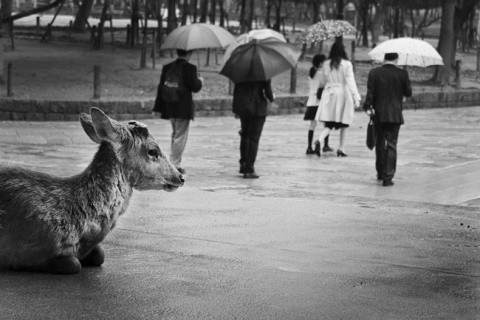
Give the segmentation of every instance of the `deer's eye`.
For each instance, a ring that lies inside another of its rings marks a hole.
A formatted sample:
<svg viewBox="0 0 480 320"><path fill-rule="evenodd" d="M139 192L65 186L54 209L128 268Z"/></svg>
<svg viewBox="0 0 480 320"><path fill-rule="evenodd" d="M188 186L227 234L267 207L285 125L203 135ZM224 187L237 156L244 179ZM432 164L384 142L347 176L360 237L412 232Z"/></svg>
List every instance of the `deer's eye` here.
<svg viewBox="0 0 480 320"><path fill-rule="evenodd" d="M149 149L151 150L147 150L149 151L147 152L149 156L154 157L158 157L159 153L158 154L158 150L153 149Z"/></svg>

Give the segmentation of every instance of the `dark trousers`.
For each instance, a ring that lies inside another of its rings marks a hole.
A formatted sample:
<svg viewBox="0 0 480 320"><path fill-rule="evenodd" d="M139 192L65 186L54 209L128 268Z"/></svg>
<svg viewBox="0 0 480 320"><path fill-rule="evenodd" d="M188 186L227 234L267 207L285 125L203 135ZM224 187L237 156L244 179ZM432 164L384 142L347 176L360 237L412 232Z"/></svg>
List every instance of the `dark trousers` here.
<svg viewBox="0 0 480 320"><path fill-rule="evenodd" d="M378 177L384 180L390 180L395 176L397 157L397 144L400 127L400 124L394 123L378 123L380 124L375 124L377 137L376 144L376 169Z"/></svg>
<svg viewBox="0 0 480 320"><path fill-rule="evenodd" d="M254 172L254 164L256 159L259 143L260 138L266 118L267 117L240 117L241 125L240 157L240 163L244 168L244 173L250 173Z"/></svg>

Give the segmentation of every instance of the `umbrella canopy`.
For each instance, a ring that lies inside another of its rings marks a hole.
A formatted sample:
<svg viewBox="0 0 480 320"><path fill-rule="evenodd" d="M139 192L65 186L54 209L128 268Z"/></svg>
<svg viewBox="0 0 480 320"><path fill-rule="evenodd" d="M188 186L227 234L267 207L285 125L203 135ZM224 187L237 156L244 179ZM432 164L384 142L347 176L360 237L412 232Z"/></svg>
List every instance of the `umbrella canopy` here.
<svg viewBox="0 0 480 320"><path fill-rule="evenodd" d="M385 41L380 44L367 54L374 60L383 62L385 53L398 53L399 57L398 61L398 65L404 65L426 67L432 65L443 65L443 59L434 47L427 42L418 39L408 38L398 38Z"/></svg>
<svg viewBox="0 0 480 320"><path fill-rule="evenodd" d="M166 37L164 42L161 47L161 49L182 49L187 51L196 49L205 48L224 47L236 41L234 36L222 27L203 23L196 23L194 24L182 26L174 30Z"/></svg>
<svg viewBox="0 0 480 320"><path fill-rule="evenodd" d="M229 58L231 54L239 45L247 43L253 39L261 40L262 39L273 38L285 43L287 42L284 36L280 33L271 29L260 29L256 30L253 30L247 33L245 33L236 38L236 42L229 45L226 50L223 57L223 63L225 63Z"/></svg>
<svg viewBox="0 0 480 320"><path fill-rule="evenodd" d="M357 30L350 23L344 20L324 20L306 28L296 39L296 43L303 44L312 44L310 43L325 41L325 40L349 34L354 34Z"/></svg>
<svg viewBox="0 0 480 320"><path fill-rule="evenodd" d="M220 73L230 79L235 83L251 81L263 81L268 80L277 75L292 68L296 65L301 53L299 49L289 44L278 41L275 37L261 40L254 39L245 44L238 46L232 53L229 59L227 60Z"/></svg>

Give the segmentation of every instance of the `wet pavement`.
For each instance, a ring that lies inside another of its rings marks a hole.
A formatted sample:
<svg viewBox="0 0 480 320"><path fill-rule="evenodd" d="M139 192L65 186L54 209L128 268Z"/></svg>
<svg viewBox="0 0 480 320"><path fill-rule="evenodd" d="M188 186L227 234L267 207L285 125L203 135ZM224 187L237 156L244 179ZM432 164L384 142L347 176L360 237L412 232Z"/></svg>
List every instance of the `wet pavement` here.
<svg viewBox="0 0 480 320"><path fill-rule="evenodd" d="M308 123L302 120L303 115L268 116L261 139L256 169L261 178L257 180L244 180L238 173L239 121L232 118L198 118L192 124L183 165L187 171L186 185L175 193L155 192L135 192L129 209L105 242L106 261L102 268L84 270L76 277L0 271L0 319L252 319L480 319L479 209L480 205L480 107L446 109L408 110L404 112L406 124L401 128L398 149L398 161L394 187L384 188L375 178L374 153L365 147L366 115L359 112L347 135L346 159L328 153L320 158L305 155ZM79 173L91 160L96 148L76 122L0 122L0 159L61 175ZM167 154L169 150L170 123L162 120L144 120ZM338 145L338 132L334 132L330 138L332 147Z"/></svg>

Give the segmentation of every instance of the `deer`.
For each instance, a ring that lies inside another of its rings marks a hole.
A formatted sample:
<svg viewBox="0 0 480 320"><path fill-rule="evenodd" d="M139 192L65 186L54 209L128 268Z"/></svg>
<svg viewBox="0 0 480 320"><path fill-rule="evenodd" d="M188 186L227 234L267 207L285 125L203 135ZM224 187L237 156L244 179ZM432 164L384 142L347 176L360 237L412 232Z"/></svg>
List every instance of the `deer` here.
<svg viewBox="0 0 480 320"><path fill-rule="evenodd" d="M98 150L85 170L79 174L68 177L60 177L16 165L4 163L0 163L0 267L23 271L43 272L58 274L77 274L85 267L100 267L105 261L105 252L101 243L115 226L117 220L127 209L133 190L161 190L172 192L183 186L185 181L182 175L167 158L144 124L136 121L131 121L124 125L110 118L100 109L92 107L89 114L80 113L80 122L83 129L90 139L99 145Z"/></svg>

